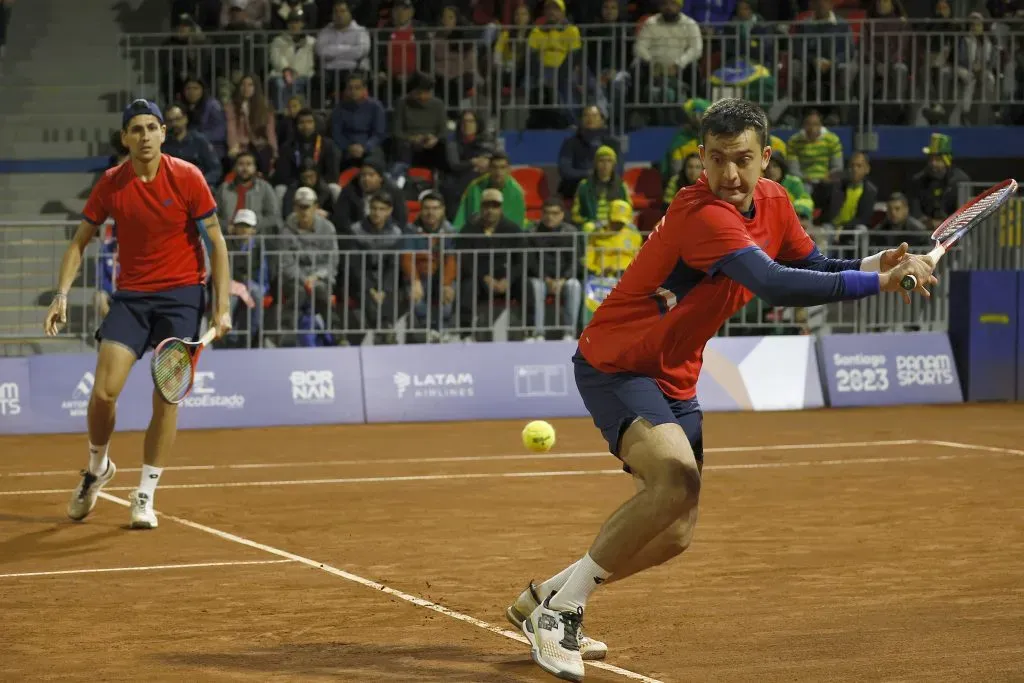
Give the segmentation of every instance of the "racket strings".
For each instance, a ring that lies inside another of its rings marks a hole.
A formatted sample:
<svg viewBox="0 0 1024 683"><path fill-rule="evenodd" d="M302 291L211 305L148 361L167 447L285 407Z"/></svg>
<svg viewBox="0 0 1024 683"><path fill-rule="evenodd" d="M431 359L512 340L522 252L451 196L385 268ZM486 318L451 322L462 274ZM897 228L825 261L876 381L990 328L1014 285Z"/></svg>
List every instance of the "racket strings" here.
<svg viewBox="0 0 1024 683"><path fill-rule="evenodd" d="M990 194L982 198L975 203L965 208L940 234L936 235L936 239L942 241L952 236L966 227L972 226L976 223L985 218L1001 205L1008 195L1012 193L1015 188L1007 187L999 191Z"/></svg>
<svg viewBox="0 0 1024 683"><path fill-rule="evenodd" d="M185 395L189 387L191 379L191 355L188 349L182 342L172 342L159 351L153 362L153 376L158 389L166 399L173 402L181 400Z"/></svg>

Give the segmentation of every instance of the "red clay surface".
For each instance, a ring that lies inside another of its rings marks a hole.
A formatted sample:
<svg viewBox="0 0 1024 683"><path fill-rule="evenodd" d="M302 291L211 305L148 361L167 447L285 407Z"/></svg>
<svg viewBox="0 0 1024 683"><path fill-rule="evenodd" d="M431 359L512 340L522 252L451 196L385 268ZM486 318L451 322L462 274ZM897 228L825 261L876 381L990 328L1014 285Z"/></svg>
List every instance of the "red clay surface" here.
<svg viewBox="0 0 1024 683"><path fill-rule="evenodd" d="M609 643L608 663L659 681L1024 680L1024 420L1024 404L706 415L707 448L701 515L693 547L678 560L594 594L587 613L586 632ZM84 461L83 437L0 437L0 640L4 679L305 680L382 681L554 681L531 663L527 646L502 635L301 563L164 518L156 531L128 531L126 508L103 499L85 523L68 522L62 512ZM582 555L602 521L634 490L588 420L558 420L558 444L552 453L534 458L518 447L521 422L465 423L182 432L156 498L159 511L358 575L507 630L503 609L530 578L543 579ZM122 500L139 479L141 434L118 434L111 450L120 472L107 490ZM118 572L23 576L12 574L210 563L231 564ZM630 681L625 674L588 667L587 682Z"/></svg>

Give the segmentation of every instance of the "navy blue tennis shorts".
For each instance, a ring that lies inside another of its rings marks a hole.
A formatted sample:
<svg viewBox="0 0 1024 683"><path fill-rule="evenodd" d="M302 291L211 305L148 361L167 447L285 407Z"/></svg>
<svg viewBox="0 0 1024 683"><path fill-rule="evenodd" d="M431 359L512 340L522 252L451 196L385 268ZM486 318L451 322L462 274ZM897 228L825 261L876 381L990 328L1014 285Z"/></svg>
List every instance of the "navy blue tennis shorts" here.
<svg viewBox="0 0 1024 683"><path fill-rule="evenodd" d="M109 341L118 343L134 351L138 359L150 348L154 348L167 337L176 337L186 340L196 340L199 336L202 318L206 308L206 290L201 284L156 292L141 292L117 291L113 294L109 312L95 335L97 342Z"/></svg>
<svg viewBox="0 0 1024 683"><path fill-rule="evenodd" d="M655 426L673 422L680 425L686 434L697 461L703 463L702 411L697 399L683 400L671 398L665 395L654 380L648 377L631 373L606 373L593 368L577 349L573 359L576 383L585 405L608 444L610 452L618 458L622 436L631 424L640 416ZM629 473L629 468L624 465L623 469Z"/></svg>

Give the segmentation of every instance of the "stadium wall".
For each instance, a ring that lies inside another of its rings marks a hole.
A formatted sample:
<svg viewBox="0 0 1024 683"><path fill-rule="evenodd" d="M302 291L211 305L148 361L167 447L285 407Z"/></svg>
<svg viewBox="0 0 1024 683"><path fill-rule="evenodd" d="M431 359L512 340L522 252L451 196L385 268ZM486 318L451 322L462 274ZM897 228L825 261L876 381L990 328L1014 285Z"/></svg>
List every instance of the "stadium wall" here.
<svg viewBox="0 0 1024 683"><path fill-rule="evenodd" d="M313 349L208 350L201 359L194 390L181 406L180 425L182 429L569 417L587 416L573 378L574 342L523 343L493 343ZM705 411L794 410L826 407L963 402L959 379L948 338L943 333L823 336L715 337L707 346L698 392ZM95 354L69 354L0 359L0 434L82 433L94 379ZM150 413L152 391L148 353L133 369L118 404L118 429L129 431L144 430Z"/></svg>

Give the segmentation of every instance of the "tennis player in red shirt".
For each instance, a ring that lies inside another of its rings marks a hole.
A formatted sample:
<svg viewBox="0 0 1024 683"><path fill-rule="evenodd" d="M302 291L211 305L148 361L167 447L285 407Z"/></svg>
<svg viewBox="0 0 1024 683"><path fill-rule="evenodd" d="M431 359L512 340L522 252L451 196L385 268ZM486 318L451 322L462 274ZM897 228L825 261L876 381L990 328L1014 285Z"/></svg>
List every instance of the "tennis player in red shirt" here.
<svg viewBox="0 0 1024 683"><path fill-rule="evenodd" d="M766 115L756 104L734 98L715 102L702 117L699 151L705 170L699 182L678 192L660 223L583 332L573 359L577 384L585 404L613 453L634 477L639 491L608 519L583 558L538 586L531 582L506 612L510 621L520 624L531 645L533 660L543 669L565 680L583 680L583 659L602 658L607 646L581 634L586 599L599 585L619 580L662 563L684 551L690 543L696 518L703 458L702 413L695 394L704 346L727 319L756 296L775 306L812 306L901 290L899 280L908 273L918 276L920 295L929 295L924 285L936 283L930 258L907 255L907 244L860 260L836 260L823 257L801 226L784 188L762 176L771 156Z"/></svg>
<svg viewBox="0 0 1024 683"><path fill-rule="evenodd" d="M83 520L94 508L100 489L112 479L117 469L108 455L109 442L115 426L115 403L136 360L167 337L197 340L206 305L204 240L210 249L216 302L214 322L219 339L230 330L228 253L216 215L216 204L201 171L190 163L160 153L167 132L160 108L145 100L136 100L123 111L121 141L129 151L129 159L106 172L91 191L79 226L63 258L56 295L45 318L45 333L55 335L66 321L67 294L78 273L85 248L109 217L117 222L120 273L109 311L96 334L99 347L94 386L88 408L89 462L67 508L68 517ZM139 487L130 493L131 528L154 528L158 525L152 502L165 460L176 438L177 406L165 403L154 389L151 420L145 436L142 472Z"/></svg>

